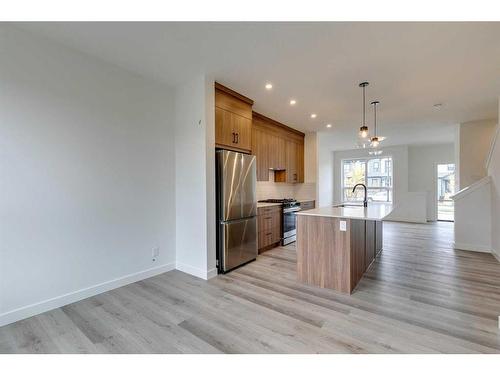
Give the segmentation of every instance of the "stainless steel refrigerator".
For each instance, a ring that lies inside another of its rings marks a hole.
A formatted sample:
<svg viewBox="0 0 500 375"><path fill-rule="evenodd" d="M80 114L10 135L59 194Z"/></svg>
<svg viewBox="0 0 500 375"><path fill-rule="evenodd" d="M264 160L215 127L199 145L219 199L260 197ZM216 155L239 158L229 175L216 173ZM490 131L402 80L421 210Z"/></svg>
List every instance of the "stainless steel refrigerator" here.
<svg viewBox="0 0 500 375"><path fill-rule="evenodd" d="M257 246L257 210L256 187L256 161L255 156L224 150L217 150L216 155L217 215L217 266L220 273L224 273L250 261L256 259L258 251Z"/></svg>

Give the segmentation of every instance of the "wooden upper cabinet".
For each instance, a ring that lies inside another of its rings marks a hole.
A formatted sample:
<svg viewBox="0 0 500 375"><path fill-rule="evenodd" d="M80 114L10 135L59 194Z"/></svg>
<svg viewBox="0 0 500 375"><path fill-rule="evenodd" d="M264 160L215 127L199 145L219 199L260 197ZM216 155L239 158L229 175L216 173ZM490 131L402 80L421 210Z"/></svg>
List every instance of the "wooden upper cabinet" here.
<svg viewBox="0 0 500 375"><path fill-rule="evenodd" d="M299 178L297 169L298 159L298 145L295 141L287 140L286 145L286 157L287 161L286 170L286 182L291 183L295 183L299 182Z"/></svg>
<svg viewBox="0 0 500 375"><path fill-rule="evenodd" d="M270 152L271 150L270 157L270 168L277 170L281 170L286 169L286 142L285 138L281 137L278 135L268 134L269 140Z"/></svg>
<svg viewBox="0 0 500 375"><path fill-rule="evenodd" d="M280 182L297 183L304 182L304 134L266 117L255 112L253 113L252 134L252 153L256 155L257 163L257 181L269 181L269 170L274 170L274 182Z"/></svg>
<svg viewBox="0 0 500 375"><path fill-rule="evenodd" d="M287 165L286 174L286 181L289 183L304 183L304 143L288 140L286 144Z"/></svg>
<svg viewBox="0 0 500 375"><path fill-rule="evenodd" d="M215 85L215 140L216 146L221 148L250 153L252 146L252 109L253 101L217 83Z"/></svg>
<svg viewBox="0 0 500 375"><path fill-rule="evenodd" d="M232 114L233 119L232 120L233 124L234 124L233 128L235 133L237 148L250 152L251 152L251 132L252 120L238 115Z"/></svg>
<svg viewBox="0 0 500 375"><path fill-rule="evenodd" d="M297 182L300 183L304 183L304 140L301 141L303 142L299 142L297 148L297 156L296 154L297 160L297 164L296 171L298 178Z"/></svg>
<svg viewBox="0 0 500 375"><path fill-rule="evenodd" d="M257 170L257 181L269 181L270 156L269 144L266 132L261 128L257 126L252 125L252 154L256 156Z"/></svg>
<svg viewBox="0 0 500 375"><path fill-rule="evenodd" d="M231 113L215 106L215 134L216 144L221 145L232 145L234 140L234 131L232 122Z"/></svg>

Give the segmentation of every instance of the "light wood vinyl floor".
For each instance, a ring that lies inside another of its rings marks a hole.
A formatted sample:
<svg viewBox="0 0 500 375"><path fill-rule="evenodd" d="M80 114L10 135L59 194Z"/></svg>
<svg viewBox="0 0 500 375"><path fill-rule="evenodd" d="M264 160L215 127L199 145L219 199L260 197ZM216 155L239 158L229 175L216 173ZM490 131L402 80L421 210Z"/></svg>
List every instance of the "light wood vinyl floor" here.
<svg viewBox="0 0 500 375"><path fill-rule="evenodd" d="M177 271L173 271L139 282L0 328L0 352L7 353L500 353L500 333L497 320L500 313L500 264L489 254L452 250L453 225L449 223L420 224L384 223L384 250L367 272L354 293L350 296L301 284L296 281L296 256L293 244L264 253L255 261L226 275L217 277L207 282Z"/></svg>

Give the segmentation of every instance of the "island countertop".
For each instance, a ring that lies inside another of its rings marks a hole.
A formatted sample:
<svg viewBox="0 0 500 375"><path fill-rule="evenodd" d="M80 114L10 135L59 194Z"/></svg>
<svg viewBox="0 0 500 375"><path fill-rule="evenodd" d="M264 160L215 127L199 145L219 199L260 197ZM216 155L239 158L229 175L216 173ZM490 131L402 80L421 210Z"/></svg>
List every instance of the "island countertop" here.
<svg viewBox="0 0 500 375"><path fill-rule="evenodd" d="M386 203L368 203L368 207L358 206L349 206L341 207L329 206L312 209L302 212L300 211L296 213L298 215L328 217L343 218L380 221L390 214L393 208L392 204Z"/></svg>

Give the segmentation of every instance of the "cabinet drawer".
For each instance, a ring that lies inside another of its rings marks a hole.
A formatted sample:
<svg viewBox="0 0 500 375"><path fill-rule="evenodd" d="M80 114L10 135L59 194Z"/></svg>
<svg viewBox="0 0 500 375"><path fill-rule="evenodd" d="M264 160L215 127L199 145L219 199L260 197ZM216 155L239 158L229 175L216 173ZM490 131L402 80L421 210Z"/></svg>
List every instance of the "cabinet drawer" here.
<svg viewBox="0 0 500 375"><path fill-rule="evenodd" d="M281 238L281 222L282 210L281 206L272 206L268 207L262 207L258 209L258 244L259 249L264 248L268 246L279 242Z"/></svg>
<svg viewBox="0 0 500 375"><path fill-rule="evenodd" d="M258 208L258 215L267 215L277 213L279 214L281 211L281 206L270 206L268 207L262 207Z"/></svg>
<svg viewBox="0 0 500 375"><path fill-rule="evenodd" d="M259 241L258 239L259 245L259 249L263 248L270 245L274 243L272 233L268 232L266 233L259 233Z"/></svg>

